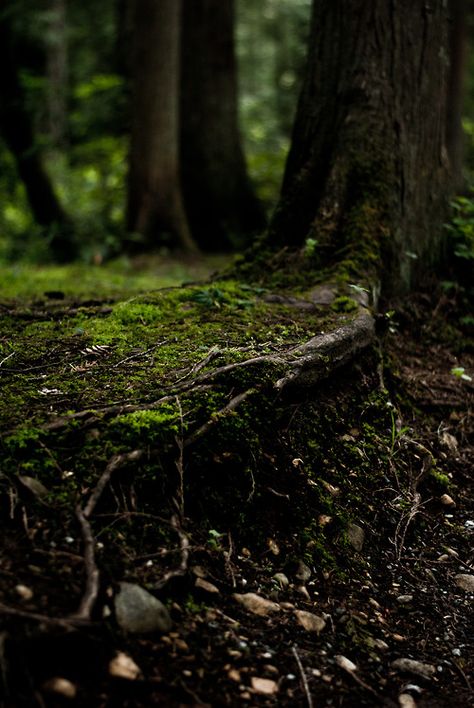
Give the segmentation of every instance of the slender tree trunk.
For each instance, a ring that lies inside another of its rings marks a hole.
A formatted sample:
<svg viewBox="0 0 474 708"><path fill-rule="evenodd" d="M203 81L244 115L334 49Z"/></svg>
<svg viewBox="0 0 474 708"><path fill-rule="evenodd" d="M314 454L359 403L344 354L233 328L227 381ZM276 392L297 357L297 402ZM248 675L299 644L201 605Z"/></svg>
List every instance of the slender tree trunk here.
<svg viewBox="0 0 474 708"><path fill-rule="evenodd" d="M66 0L50 0L49 14L50 18L47 42L48 111L49 125L49 132L53 147L64 149L67 143L67 108L68 86L68 43L67 39Z"/></svg>
<svg viewBox="0 0 474 708"><path fill-rule="evenodd" d="M0 129L6 144L15 158L19 175L24 184L31 209L36 223L50 231L52 255L59 260L70 260L75 252L72 235L72 228L55 194L49 178L43 166L34 137L31 117L25 105L25 98L19 75L12 29L9 25L7 11L0 16ZM0 9L4 9L5 5L1 4Z"/></svg>
<svg viewBox="0 0 474 708"><path fill-rule="evenodd" d="M385 290L404 291L432 269L441 254L441 227L447 188L447 159L445 140L447 56L447 14L444 1L421 2L381 0L367 1L320 0L314 2L308 63L294 127L292 145L287 163L280 201L273 218L269 234L275 243L301 247L307 237L315 239L335 257L345 258L346 277L356 278L362 264L371 266L379 275L383 265Z"/></svg>
<svg viewBox="0 0 474 708"><path fill-rule="evenodd" d="M179 121L180 22L181 0L137 0L135 4L132 56L132 110L128 210L128 230L143 235L146 247L164 243L190 251L195 250L195 245L190 233L181 195L178 161Z"/></svg>
<svg viewBox="0 0 474 708"><path fill-rule="evenodd" d="M238 125L237 74L234 41L234 0L191 0L183 3L183 19L181 115L181 160L185 203L192 230L200 246L207 250L223 250L242 240L248 240L250 234L264 227L264 212L255 196L248 178Z"/></svg>

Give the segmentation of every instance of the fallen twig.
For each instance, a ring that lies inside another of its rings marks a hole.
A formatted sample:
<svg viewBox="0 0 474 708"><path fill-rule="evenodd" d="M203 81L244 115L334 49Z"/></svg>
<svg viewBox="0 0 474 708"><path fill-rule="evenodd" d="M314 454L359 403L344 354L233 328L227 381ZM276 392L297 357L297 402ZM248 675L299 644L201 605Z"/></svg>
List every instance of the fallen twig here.
<svg viewBox="0 0 474 708"><path fill-rule="evenodd" d="M297 663L303 686L307 702L308 708L313 708L313 702L308 683L304 668L299 655L296 645L292 645L292 652L294 656Z"/></svg>
<svg viewBox="0 0 474 708"><path fill-rule="evenodd" d="M66 627L77 626L86 626L92 624L89 620L76 616L72 616L67 618L60 618L52 617L39 613L16 609L0 603L0 614L15 616L42 623L52 624L53 625Z"/></svg>
<svg viewBox="0 0 474 708"><path fill-rule="evenodd" d="M181 577L185 575L188 569L189 551L189 540L185 533L182 530L178 516L174 515L171 519L171 525L178 535L180 543L181 559L178 567L165 573L155 586L155 589L162 589L169 581L169 580L175 577Z"/></svg>
<svg viewBox="0 0 474 708"><path fill-rule="evenodd" d="M205 423L187 438L183 442L184 447L191 445L204 435L225 415L233 411L245 400L252 394L256 392L257 388L251 388L237 395L230 400L228 404L218 411Z"/></svg>
<svg viewBox="0 0 474 708"><path fill-rule="evenodd" d="M144 452L141 448L130 452L119 454L112 456L91 495L83 511L85 517L88 519L94 510L99 500L113 473L119 468L130 462L134 462L141 458Z"/></svg>
<svg viewBox="0 0 474 708"><path fill-rule="evenodd" d="M99 592L100 582L100 574L95 559L95 543L90 524L85 515L85 513L81 507L77 505L76 510L76 516L80 524L84 547L84 560L86 576L86 584L84 593L78 610L74 617L81 619L90 620L92 611Z"/></svg>

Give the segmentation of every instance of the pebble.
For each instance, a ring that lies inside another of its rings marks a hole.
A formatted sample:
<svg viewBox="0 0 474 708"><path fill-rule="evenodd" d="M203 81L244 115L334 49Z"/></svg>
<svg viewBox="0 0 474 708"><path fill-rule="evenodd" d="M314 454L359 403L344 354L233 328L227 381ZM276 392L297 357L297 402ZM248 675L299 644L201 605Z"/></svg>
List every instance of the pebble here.
<svg viewBox="0 0 474 708"><path fill-rule="evenodd" d="M457 574L455 578L456 585L467 592L474 593L474 575L466 574Z"/></svg>
<svg viewBox="0 0 474 708"><path fill-rule="evenodd" d="M289 585L289 580L287 576L283 573L282 572L278 572L272 576L274 580L278 582L278 583L282 589L287 588Z"/></svg>
<svg viewBox="0 0 474 708"><path fill-rule="evenodd" d="M129 680L135 680L140 676L141 671L137 664L133 660L132 658L123 652L119 652L109 663L109 674L114 677Z"/></svg>
<svg viewBox="0 0 474 708"><path fill-rule="evenodd" d="M338 666L344 670L350 673L357 671L357 665L350 660L346 657L342 655L335 655L335 661Z"/></svg>
<svg viewBox="0 0 474 708"><path fill-rule="evenodd" d="M58 695L68 699L75 699L77 692L77 688L71 681L62 677L53 677L45 682L42 687L44 691Z"/></svg>
<svg viewBox="0 0 474 708"><path fill-rule="evenodd" d="M195 583L195 587L204 591L210 594L220 594L219 589L213 584L203 578L197 577Z"/></svg>
<svg viewBox="0 0 474 708"><path fill-rule="evenodd" d="M19 597L23 600L28 601L32 599L34 594L32 590L32 589L27 586L22 584L19 584L15 586L15 590Z"/></svg>
<svg viewBox="0 0 474 708"><path fill-rule="evenodd" d="M119 625L123 630L132 634L143 634L156 632L167 633L171 628L172 622L168 611L164 604L141 586L127 582L121 582L119 591L114 600L116 618Z"/></svg>
<svg viewBox="0 0 474 708"><path fill-rule="evenodd" d="M348 540L351 545L355 550L359 552L362 550L365 539L365 532L363 528L358 525L354 523L349 523L347 530L347 534Z"/></svg>
<svg viewBox="0 0 474 708"><path fill-rule="evenodd" d="M276 603L268 600L255 593L248 593L242 594L234 593L232 597L247 610L252 613L261 616L266 616L275 612L280 611L280 606Z"/></svg>
<svg viewBox="0 0 474 708"><path fill-rule="evenodd" d="M407 604L413 601L413 595L406 594L408 595L401 595L397 597L397 602L400 604Z"/></svg>
<svg viewBox="0 0 474 708"><path fill-rule="evenodd" d="M258 677L252 677L250 678L252 690L256 693L263 695L275 695L278 691L278 686L277 682L271 679L262 678Z"/></svg>
<svg viewBox="0 0 474 708"><path fill-rule="evenodd" d="M449 495L445 493L440 498L440 502L445 506L452 507L456 506L456 503L453 498Z"/></svg>
<svg viewBox="0 0 474 708"><path fill-rule="evenodd" d="M401 693L398 698L398 701L400 708L416 708L416 703L413 697L408 693Z"/></svg>
<svg viewBox="0 0 474 708"><path fill-rule="evenodd" d="M314 632L318 634L325 628L326 622L324 618L309 612L301 610L296 610L295 615L298 622L306 631L310 632Z"/></svg>

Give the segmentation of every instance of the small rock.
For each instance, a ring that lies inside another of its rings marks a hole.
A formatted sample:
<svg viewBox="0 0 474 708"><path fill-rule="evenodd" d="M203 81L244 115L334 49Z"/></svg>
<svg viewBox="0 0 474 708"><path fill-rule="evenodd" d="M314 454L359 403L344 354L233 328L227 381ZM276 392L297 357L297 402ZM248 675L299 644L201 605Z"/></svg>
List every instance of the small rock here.
<svg viewBox="0 0 474 708"><path fill-rule="evenodd" d="M338 666L344 670L350 673L357 671L357 665L350 660L346 657L342 655L335 655L335 661Z"/></svg>
<svg viewBox="0 0 474 708"><path fill-rule="evenodd" d="M277 603L267 600L255 593L248 593L242 594L234 593L233 598L242 605L243 605L246 610L260 616L266 616L274 612L280 611L280 607Z"/></svg>
<svg viewBox="0 0 474 708"><path fill-rule="evenodd" d="M272 576L275 581L279 584L281 589L287 588L289 585L289 580L287 576L283 573L279 572L280 573L277 573Z"/></svg>
<svg viewBox="0 0 474 708"><path fill-rule="evenodd" d="M295 587L295 591L302 595L306 600L310 601L310 596L306 586L303 585Z"/></svg>
<svg viewBox="0 0 474 708"><path fill-rule="evenodd" d="M109 662L109 674L114 677L129 680L135 680L139 677L141 670L133 660L132 658L123 652L119 652L114 659Z"/></svg>
<svg viewBox="0 0 474 708"><path fill-rule="evenodd" d="M456 506L456 503L453 498L449 495L445 493L440 497L440 501L443 505L448 507L452 507Z"/></svg>
<svg viewBox="0 0 474 708"><path fill-rule="evenodd" d="M233 668L228 671L227 675L229 679L235 682L240 683L241 681L241 675L240 673L237 669Z"/></svg>
<svg viewBox="0 0 474 708"><path fill-rule="evenodd" d="M208 573L204 567L199 565L194 565L191 567L191 571L196 577L201 578L206 578Z"/></svg>
<svg viewBox="0 0 474 708"><path fill-rule="evenodd" d="M34 594L32 590L32 589L27 586L22 584L19 584L15 586L15 590L18 595L22 600L27 601L31 600L32 599Z"/></svg>
<svg viewBox="0 0 474 708"><path fill-rule="evenodd" d="M311 570L307 564L300 560L297 563L294 573L294 577L301 582L303 586L310 578L312 573Z"/></svg>
<svg viewBox="0 0 474 708"><path fill-rule="evenodd" d="M172 623L168 610L163 603L140 586L129 582L121 582L119 592L114 599L116 618L119 625L124 631L134 634L142 634L156 632L166 633L171 629Z"/></svg>
<svg viewBox="0 0 474 708"><path fill-rule="evenodd" d="M75 699L77 692L77 688L71 681L62 677L53 677L45 682L42 687L44 691L58 695L68 699Z"/></svg>
<svg viewBox="0 0 474 708"><path fill-rule="evenodd" d="M445 562L449 561L450 557L448 554L443 554L439 556L437 560L439 561L437 562Z"/></svg>
<svg viewBox="0 0 474 708"><path fill-rule="evenodd" d="M300 610L296 610L295 615L299 624L307 631L311 632L315 632L318 634L323 630L326 625L326 620L322 617L306 611Z"/></svg>
<svg viewBox="0 0 474 708"><path fill-rule="evenodd" d="M393 661L391 665L396 670L413 674L428 679L433 677L436 672L436 668L432 665L411 659L407 658L400 658Z"/></svg>
<svg viewBox="0 0 474 708"><path fill-rule="evenodd" d="M365 537L365 531L358 525L354 523L349 523L347 530L347 534L349 542L354 549L359 552L361 551L364 543Z"/></svg>
<svg viewBox="0 0 474 708"><path fill-rule="evenodd" d="M274 539L270 538L267 539L267 544L270 551L273 555L279 555L280 553L280 548L278 544Z"/></svg>
<svg viewBox="0 0 474 708"><path fill-rule="evenodd" d="M389 645L383 640L376 637L373 641L373 646L381 650L387 650L389 649Z"/></svg>
<svg viewBox="0 0 474 708"><path fill-rule="evenodd" d="M259 694L266 695L275 695L278 691L278 684L274 680L256 677L251 677L251 685L254 692Z"/></svg>
<svg viewBox="0 0 474 708"><path fill-rule="evenodd" d="M398 698L398 701L400 708L416 708L416 703L413 697L408 693L401 693Z"/></svg>
<svg viewBox="0 0 474 708"><path fill-rule="evenodd" d="M455 578L456 585L467 592L474 592L474 575L466 574L457 574Z"/></svg>
<svg viewBox="0 0 474 708"><path fill-rule="evenodd" d="M396 598L398 603L401 604L407 604L413 601L413 595L406 594L408 595L401 595Z"/></svg>
<svg viewBox="0 0 474 708"><path fill-rule="evenodd" d="M198 576L195 582L195 587L200 589L211 594L220 594L219 589L215 585Z"/></svg>

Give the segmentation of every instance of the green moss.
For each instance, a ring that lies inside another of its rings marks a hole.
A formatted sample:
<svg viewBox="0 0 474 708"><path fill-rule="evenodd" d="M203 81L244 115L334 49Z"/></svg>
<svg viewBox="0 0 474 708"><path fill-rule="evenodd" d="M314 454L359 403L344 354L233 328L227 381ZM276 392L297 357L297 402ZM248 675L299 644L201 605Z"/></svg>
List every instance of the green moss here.
<svg viewBox="0 0 474 708"><path fill-rule="evenodd" d="M331 308L336 312L343 312L348 313L358 309L358 304L353 298L346 296L339 296L332 302Z"/></svg>

